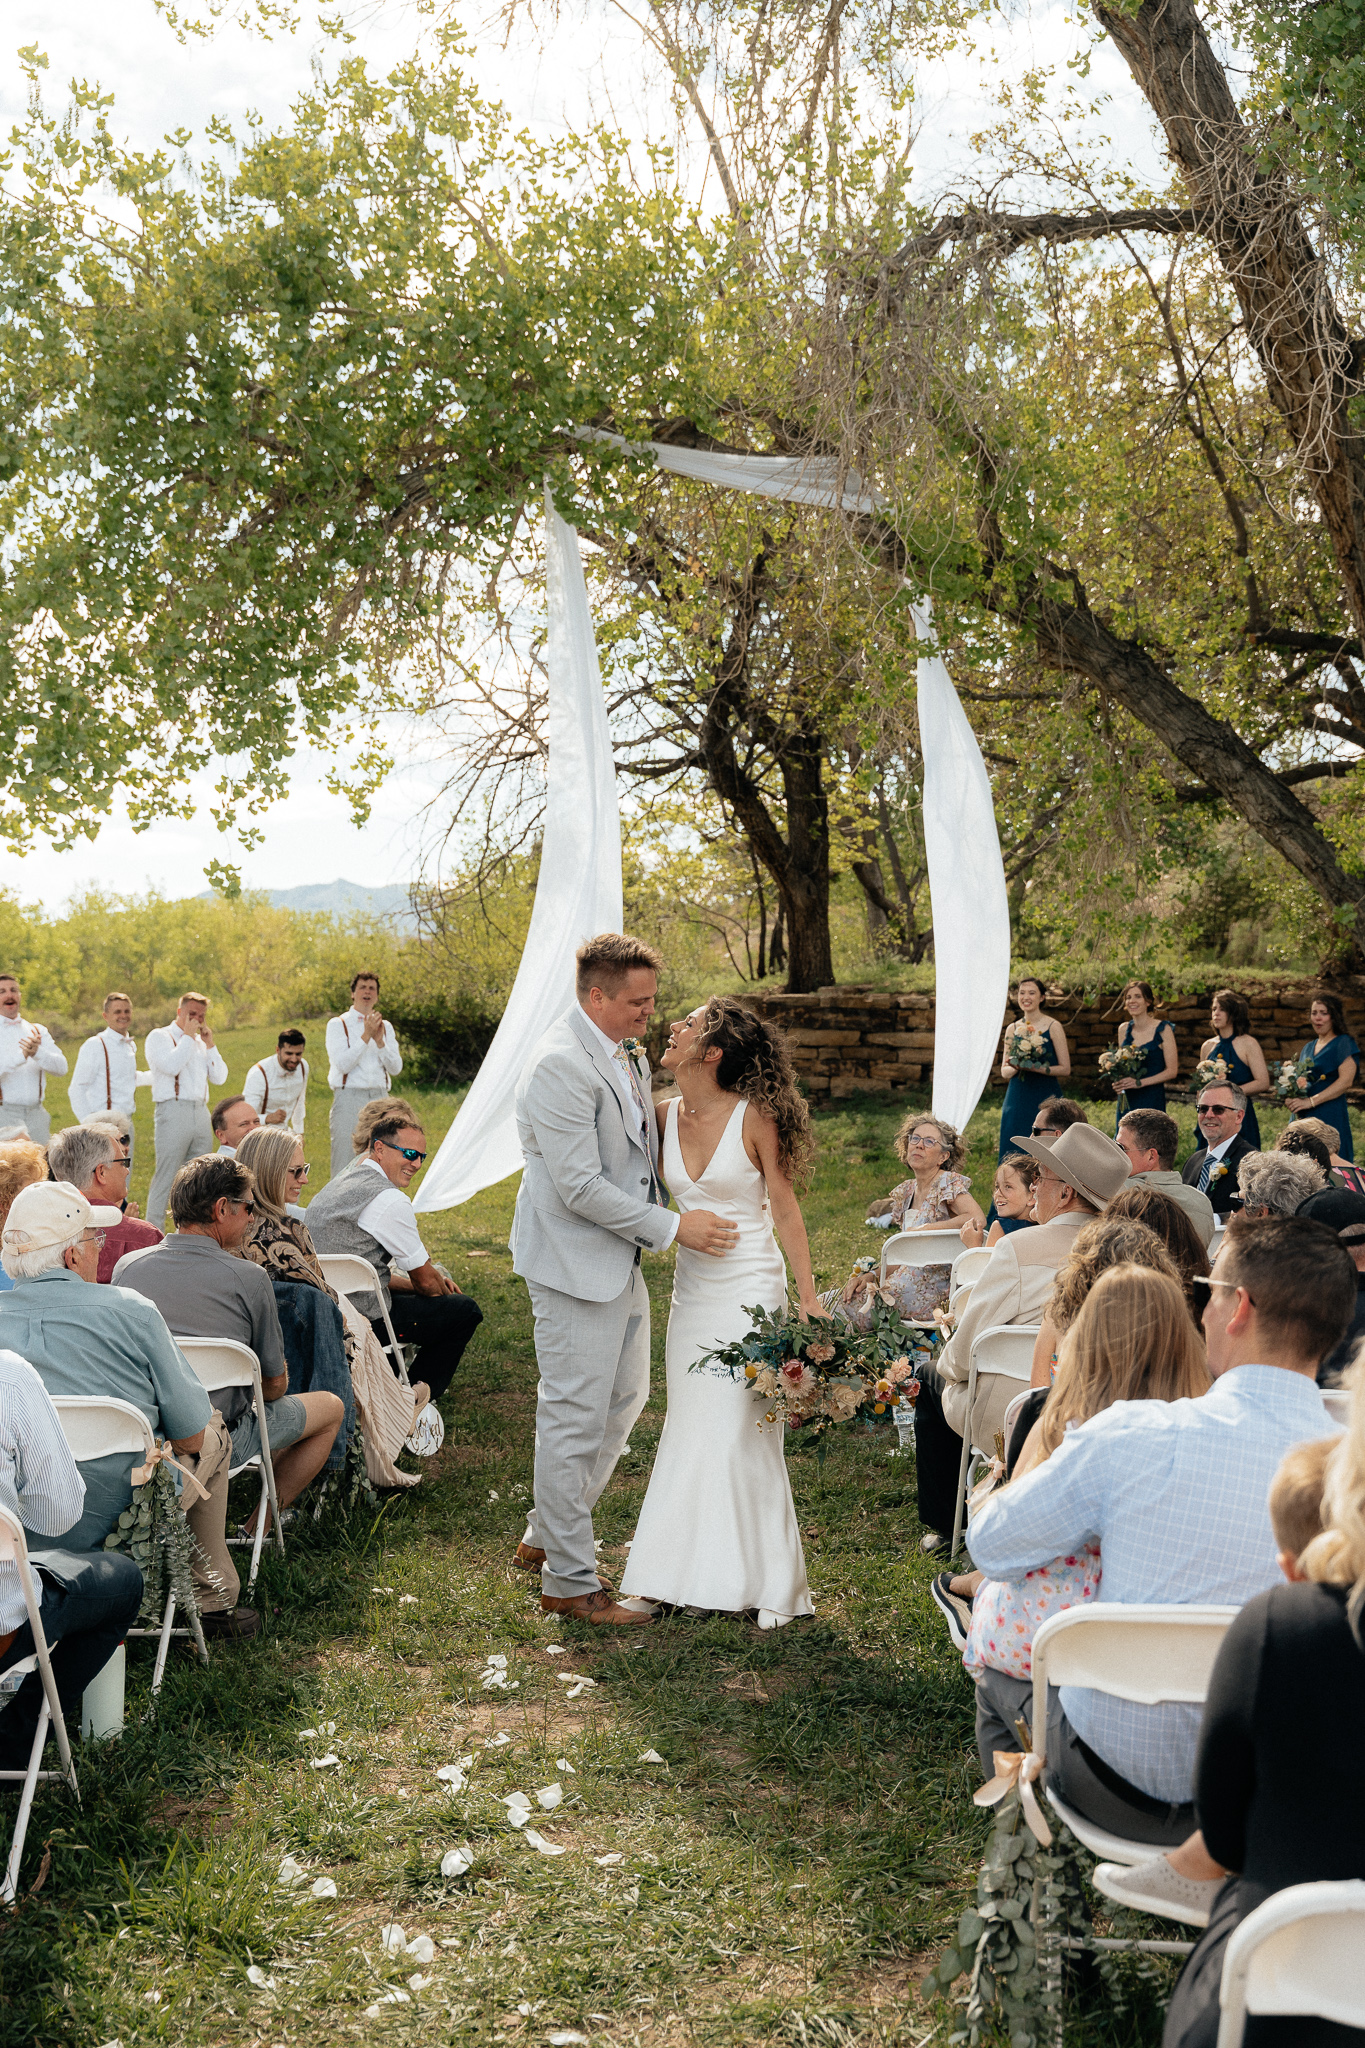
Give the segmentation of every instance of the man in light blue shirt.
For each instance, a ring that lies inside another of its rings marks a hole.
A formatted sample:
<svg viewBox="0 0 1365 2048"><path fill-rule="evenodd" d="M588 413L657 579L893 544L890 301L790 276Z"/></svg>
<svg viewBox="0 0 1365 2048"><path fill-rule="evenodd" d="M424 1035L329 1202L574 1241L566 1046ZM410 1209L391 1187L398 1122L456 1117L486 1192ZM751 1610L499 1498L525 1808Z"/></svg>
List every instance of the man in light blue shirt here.
<svg viewBox="0 0 1365 2048"><path fill-rule="evenodd" d="M989 1577L1019 1583L1028 1571L1093 1541L1101 1544L1104 1602L1241 1605L1278 1581L1277 1549L1269 1519L1267 1492L1278 1463L1293 1445L1335 1432L1313 1378L1319 1361L1339 1341L1355 1309L1355 1270L1343 1248L1322 1225L1296 1217L1238 1220L1229 1230L1210 1281L1193 1283L1205 1296L1203 1323L1214 1387L1198 1400L1121 1402L1067 1433L1047 1463L991 1496L969 1522L973 1561ZM1076 1686L1050 1695L1046 1748L1049 1778L1062 1798L1097 1825L1133 1837L1175 1846L1193 1830L1193 1771L1201 1708L1177 1704L1147 1707ZM987 1670L978 1689L978 1742L987 1761L992 1748L1017 1748L1012 1717L1029 1709L1029 1683Z"/></svg>

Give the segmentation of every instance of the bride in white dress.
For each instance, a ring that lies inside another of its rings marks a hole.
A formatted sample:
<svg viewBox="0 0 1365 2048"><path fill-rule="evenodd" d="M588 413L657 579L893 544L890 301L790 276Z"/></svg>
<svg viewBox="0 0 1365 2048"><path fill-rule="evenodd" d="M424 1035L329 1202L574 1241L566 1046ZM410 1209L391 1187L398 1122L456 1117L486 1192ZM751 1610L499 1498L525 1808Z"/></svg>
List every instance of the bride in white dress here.
<svg viewBox="0 0 1365 2048"><path fill-rule="evenodd" d="M794 1187L813 1149L806 1105L798 1090L782 1034L728 997L715 997L673 1027L662 1065L678 1082L680 1095L659 1106L663 1178L681 1212L704 1207L735 1223L739 1244L720 1258L679 1247L666 1344L667 1415L621 1588L622 1598L756 1615L767 1628L813 1612L779 1424L763 1424L763 1409L748 1387L717 1366L696 1374L688 1368L703 1354L748 1332L750 1307L780 1308L787 1301L787 1276L774 1227L790 1259L801 1309L817 1319L825 1313L816 1296L804 1223Z"/></svg>

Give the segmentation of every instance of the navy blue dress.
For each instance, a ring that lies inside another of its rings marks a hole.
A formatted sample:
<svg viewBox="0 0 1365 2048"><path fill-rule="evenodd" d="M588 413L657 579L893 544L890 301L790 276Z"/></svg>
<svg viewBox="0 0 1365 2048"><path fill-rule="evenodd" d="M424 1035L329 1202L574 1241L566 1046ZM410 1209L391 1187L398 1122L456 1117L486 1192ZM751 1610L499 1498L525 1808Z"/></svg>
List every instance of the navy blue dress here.
<svg viewBox="0 0 1365 2048"><path fill-rule="evenodd" d="M1305 1042L1300 1057L1310 1055L1313 1059L1310 1092L1315 1093L1335 1083L1343 1060L1350 1058L1359 1063L1360 1053L1357 1041L1347 1033L1334 1036L1319 1052L1315 1037ZM1314 1109L1305 1104L1295 1108L1294 1114L1319 1117L1335 1129L1339 1136L1338 1155L1347 1160L1354 1160L1353 1142L1345 1097L1338 1097Z"/></svg>
<svg viewBox="0 0 1365 2048"><path fill-rule="evenodd" d="M1250 1066L1234 1050L1234 1039L1220 1036L1210 1057L1221 1058L1228 1066L1230 1080L1241 1087L1254 1077ZM1255 1098L1249 1098L1239 1135L1252 1147L1259 1150L1262 1142L1255 1107Z"/></svg>
<svg viewBox="0 0 1365 2048"><path fill-rule="evenodd" d="M1041 1103L1059 1092L1059 1082L1050 1074L1025 1070L1017 1071L1008 1085L1002 1112L998 1158L1002 1159L1016 1148L1014 1141L1018 1136L1030 1136L1034 1118ZM1048 1065L1061 1063L1050 1025L1047 1033Z"/></svg>
<svg viewBox="0 0 1365 2048"><path fill-rule="evenodd" d="M1116 1098L1115 1130L1123 1116L1131 1110L1142 1108L1166 1109L1166 1092L1164 1083L1128 1089ZM1145 1055L1145 1074L1160 1074L1168 1063L1162 1041L1163 1035L1172 1028L1163 1021L1158 1024L1151 1040L1142 1050ZM1117 1035L1117 1044L1124 1047L1132 1040L1132 1020L1125 1020Z"/></svg>

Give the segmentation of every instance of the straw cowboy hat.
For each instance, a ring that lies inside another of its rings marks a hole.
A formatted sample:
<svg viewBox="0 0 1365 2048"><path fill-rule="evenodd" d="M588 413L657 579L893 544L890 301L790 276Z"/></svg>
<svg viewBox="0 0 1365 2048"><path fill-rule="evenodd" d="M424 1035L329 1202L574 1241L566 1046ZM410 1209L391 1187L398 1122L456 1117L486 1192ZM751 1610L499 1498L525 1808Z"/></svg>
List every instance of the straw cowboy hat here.
<svg viewBox="0 0 1365 2048"><path fill-rule="evenodd" d="M1088 1123L1077 1123L1049 1141L1021 1137L1013 1141L1018 1149L1039 1161L1095 1208L1102 1210L1130 1178L1129 1158L1113 1140Z"/></svg>

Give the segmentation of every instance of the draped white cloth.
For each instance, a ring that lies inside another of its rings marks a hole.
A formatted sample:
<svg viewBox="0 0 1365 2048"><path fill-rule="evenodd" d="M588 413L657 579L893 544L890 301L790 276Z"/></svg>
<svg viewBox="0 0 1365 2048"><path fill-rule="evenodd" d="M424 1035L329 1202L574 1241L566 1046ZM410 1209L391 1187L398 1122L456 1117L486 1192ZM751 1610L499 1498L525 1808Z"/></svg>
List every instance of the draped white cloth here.
<svg viewBox="0 0 1365 2048"><path fill-rule="evenodd" d="M577 533L561 519L546 489L549 707L548 760L542 848L532 917L515 983L498 1029L463 1105L429 1167L413 1202L419 1213L450 1208L521 1169L523 1161L513 1112L518 1075L537 1040L574 998L574 955L578 945L601 930L620 930L623 913L619 817L612 746Z"/></svg>
<svg viewBox="0 0 1365 2048"><path fill-rule="evenodd" d="M990 785L982 755L941 656L927 651L917 664L917 694L923 768L923 822L934 934L936 1002L932 1110L963 1131L977 1106L993 1065L1009 986L1011 939L1008 900ZM937 644L927 608L913 607L916 633L928 650Z"/></svg>
<svg viewBox="0 0 1365 2048"><path fill-rule="evenodd" d="M518 973L501 1023L468 1096L422 1180L413 1207L427 1213L452 1207L521 1169L513 1098L520 1071L540 1035L572 1000L576 946L598 931L620 928L623 914L619 822L613 753L576 530L559 518L547 487L548 691L548 767L542 850L534 909ZM1004 876L986 767L941 658L934 653L918 663L918 699L925 781L923 815L934 924L937 992L933 1111L964 1128L987 1082L1008 988L1010 935ZM698 480L800 503L872 514L881 503L860 477L822 456L774 457L689 449L646 443L660 468ZM919 639L934 642L927 612L914 612ZM621 436L583 428L581 437L628 445Z"/></svg>

